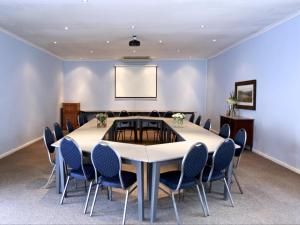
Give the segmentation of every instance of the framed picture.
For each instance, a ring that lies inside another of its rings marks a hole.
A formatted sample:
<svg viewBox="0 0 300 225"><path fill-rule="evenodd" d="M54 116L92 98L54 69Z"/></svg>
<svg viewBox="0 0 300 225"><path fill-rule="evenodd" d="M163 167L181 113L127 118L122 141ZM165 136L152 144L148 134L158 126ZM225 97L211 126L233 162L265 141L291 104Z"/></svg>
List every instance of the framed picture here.
<svg viewBox="0 0 300 225"><path fill-rule="evenodd" d="M256 80L251 80L247 81L235 82L235 95L237 99L238 103L236 108L254 110L256 110Z"/></svg>

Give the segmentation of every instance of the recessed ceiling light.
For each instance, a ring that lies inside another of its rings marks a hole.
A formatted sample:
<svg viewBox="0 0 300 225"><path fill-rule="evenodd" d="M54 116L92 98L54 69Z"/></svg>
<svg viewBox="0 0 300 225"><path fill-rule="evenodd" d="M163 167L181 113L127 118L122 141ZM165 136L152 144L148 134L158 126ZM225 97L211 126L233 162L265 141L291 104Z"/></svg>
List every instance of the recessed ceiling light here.
<svg viewBox="0 0 300 225"><path fill-rule="evenodd" d="M212 42L216 42L217 40L216 39L212 39Z"/></svg>
<svg viewBox="0 0 300 225"><path fill-rule="evenodd" d="M55 45L58 43L55 41L52 43Z"/></svg>
<svg viewBox="0 0 300 225"><path fill-rule="evenodd" d="M69 30L69 27L65 26L64 29L65 30Z"/></svg>
<svg viewBox="0 0 300 225"><path fill-rule="evenodd" d="M131 29L135 29L135 25L131 25Z"/></svg>
<svg viewBox="0 0 300 225"><path fill-rule="evenodd" d="M180 49L177 49L177 53L181 52L180 51Z"/></svg>
<svg viewBox="0 0 300 225"><path fill-rule="evenodd" d="M164 42L161 40L159 40L159 43L162 44Z"/></svg>
<svg viewBox="0 0 300 225"><path fill-rule="evenodd" d="M105 42L108 44L111 42L108 40Z"/></svg>
<svg viewBox="0 0 300 225"><path fill-rule="evenodd" d="M82 0L83 3L87 3L89 1L87 0Z"/></svg>
<svg viewBox="0 0 300 225"><path fill-rule="evenodd" d="M92 50L90 50L90 53L93 54L95 52Z"/></svg>
<svg viewBox="0 0 300 225"><path fill-rule="evenodd" d="M204 25L200 25L201 28L204 28L206 26Z"/></svg>

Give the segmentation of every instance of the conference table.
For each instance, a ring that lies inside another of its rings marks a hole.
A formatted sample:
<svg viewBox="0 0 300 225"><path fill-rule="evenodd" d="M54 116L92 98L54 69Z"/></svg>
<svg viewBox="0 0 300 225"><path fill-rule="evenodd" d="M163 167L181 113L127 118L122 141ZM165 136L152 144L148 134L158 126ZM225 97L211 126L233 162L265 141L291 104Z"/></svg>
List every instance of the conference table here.
<svg viewBox="0 0 300 225"><path fill-rule="evenodd" d="M109 144L112 148L118 152L122 159L123 163L133 164L136 168L137 180L138 216L140 221L144 221L144 164L147 165L147 175L148 179L147 186L148 197L150 201L150 221L154 222L156 217L160 173L160 166L176 162L180 162L191 146L198 142L204 143L207 146L209 154L215 152L224 139L216 134L186 120L184 122L182 127L176 126L172 118L168 118L140 116L133 116L129 117L115 117L107 119L107 126L102 128L98 128L96 118L90 121L67 135L75 140L84 152L90 153L94 146L102 140ZM137 127L146 121L157 121L160 125L162 129L161 138L170 136L171 132L175 134L179 137L180 142L174 142L149 145L143 145L138 143L136 131L135 132L135 144L129 143L117 142L114 134L115 132L114 128L119 121L130 121L135 123ZM65 183L64 165L60 151L60 140L52 144L56 149L56 189L59 194L63 191ZM230 188L232 171L233 167L231 162L231 166L226 171L229 188ZM227 192L224 190L224 197L227 198Z"/></svg>

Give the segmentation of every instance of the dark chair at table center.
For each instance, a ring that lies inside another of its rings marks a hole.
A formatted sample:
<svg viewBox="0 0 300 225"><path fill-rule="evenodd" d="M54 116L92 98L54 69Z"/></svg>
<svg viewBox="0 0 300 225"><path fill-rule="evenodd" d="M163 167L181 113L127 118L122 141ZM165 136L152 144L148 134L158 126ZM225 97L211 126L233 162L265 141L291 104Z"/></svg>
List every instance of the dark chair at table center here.
<svg viewBox="0 0 300 225"><path fill-rule="evenodd" d="M175 114L171 111L166 111L163 116L165 118L172 118L172 115Z"/></svg>
<svg viewBox="0 0 300 225"><path fill-rule="evenodd" d="M230 125L226 123L227 124L223 124L221 128L220 127L219 136L220 136L224 138L225 139L230 137Z"/></svg>
<svg viewBox="0 0 300 225"><path fill-rule="evenodd" d="M72 122L68 119L67 118L66 125L68 133L70 133L74 131L74 128Z"/></svg>
<svg viewBox="0 0 300 225"><path fill-rule="evenodd" d="M200 115L199 115L196 120L195 123L195 124L200 126L201 122L201 120L202 116Z"/></svg>
<svg viewBox="0 0 300 225"><path fill-rule="evenodd" d="M117 125L116 132L117 130L117 140L119 140L122 134L122 140L125 141L126 137L126 131L129 130L130 132L130 140L131 142L133 132L135 128L132 122L130 121L120 121L122 122L118 122ZM122 110L119 114L119 117L129 117L130 115L126 110Z"/></svg>
<svg viewBox="0 0 300 225"><path fill-rule="evenodd" d="M77 118L78 125L79 127L83 125L88 122L87 116L83 113L80 113Z"/></svg>
<svg viewBox="0 0 300 225"><path fill-rule="evenodd" d="M121 158L117 152L113 149L105 142L101 142L95 146L92 151L91 156L95 172L102 175L96 178L96 188L94 197L90 213L91 217L93 212L99 188L99 186L121 189L126 192L125 203L124 207L122 224L125 224L127 207L128 199L129 194L135 190L137 186L131 187L135 184L137 179L135 173L130 172L122 170L122 163Z"/></svg>
<svg viewBox="0 0 300 225"><path fill-rule="evenodd" d="M190 117L189 120L189 122L194 123L195 113L193 112Z"/></svg>
<svg viewBox="0 0 300 225"><path fill-rule="evenodd" d="M45 183L44 188L47 188L50 183L56 169L56 163L54 157L55 147L51 146L55 141L54 135L49 127L45 127L43 134L43 138L44 144L46 148L48 157L50 164L52 167L51 173L46 184Z"/></svg>
<svg viewBox="0 0 300 225"><path fill-rule="evenodd" d="M182 189L188 189L193 187L197 187L198 196L205 216L208 215L206 204L207 204L206 196L202 182L202 176L203 170L206 164L208 153L207 148L205 144L199 142L192 146L183 158L181 166L181 170L171 171L160 174L160 183L169 188L171 194L163 189L162 190L166 193L171 196L176 217L178 225L180 222L174 194ZM199 187L200 184L201 190Z"/></svg>
<svg viewBox="0 0 300 225"><path fill-rule="evenodd" d="M146 131L147 138L147 142L149 139L148 131L153 131L154 135L154 141L158 141L160 136L160 129L159 122L152 121L149 121L142 123L141 131L142 133L142 138L143 136L144 131ZM160 117L160 115L158 111L156 110L152 110L154 111L150 112L148 116L151 117Z"/></svg>
<svg viewBox="0 0 300 225"><path fill-rule="evenodd" d="M209 130L211 129L211 120L209 119L207 119L203 127L204 129Z"/></svg>
<svg viewBox="0 0 300 225"><path fill-rule="evenodd" d="M55 122L53 126L54 128L54 132L56 140L59 140L64 137L62 129L60 125L58 124L60 123Z"/></svg>

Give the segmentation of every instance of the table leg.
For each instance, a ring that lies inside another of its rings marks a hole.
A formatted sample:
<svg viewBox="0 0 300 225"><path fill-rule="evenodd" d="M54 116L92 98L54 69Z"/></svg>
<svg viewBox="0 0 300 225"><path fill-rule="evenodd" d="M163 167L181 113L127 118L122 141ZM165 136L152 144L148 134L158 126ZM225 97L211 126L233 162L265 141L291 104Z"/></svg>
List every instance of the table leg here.
<svg viewBox="0 0 300 225"><path fill-rule="evenodd" d="M62 192L64 188L65 182L64 165L61 154L59 146L58 148L57 146L55 150L56 160L56 189L57 193L62 193Z"/></svg>
<svg viewBox="0 0 300 225"><path fill-rule="evenodd" d="M139 221L143 221L144 219L144 163L142 162L138 162L136 165L137 180L137 184L138 200L138 209Z"/></svg>
<svg viewBox="0 0 300 225"><path fill-rule="evenodd" d="M150 220L152 224L155 221L156 217L157 206L158 196L159 181L160 175L160 166L158 162L156 162L152 164L152 180L151 197Z"/></svg>
<svg viewBox="0 0 300 225"><path fill-rule="evenodd" d="M229 190L231 190L232 177L233 169L233 160L232 160L227 170L226 171L226 178ZM224 187L224 199L226 200L228 199L228 195L227 190L225 184Z"/></svg>
<svg viewBox="0 0 300 225"><path fill-rule="evenodd" d="M151 195L152 179L152 163L147 163L147 183L148 181L147 186L147 188L148 200L151 201Z"/></svg>

